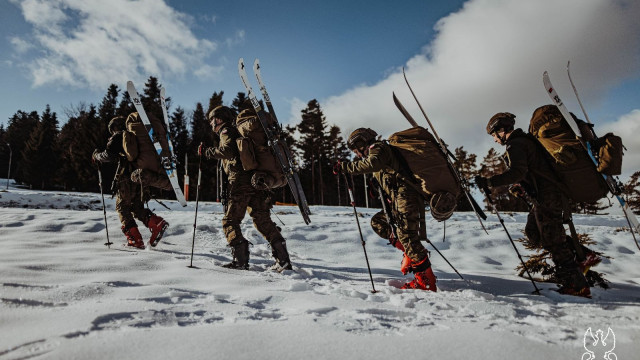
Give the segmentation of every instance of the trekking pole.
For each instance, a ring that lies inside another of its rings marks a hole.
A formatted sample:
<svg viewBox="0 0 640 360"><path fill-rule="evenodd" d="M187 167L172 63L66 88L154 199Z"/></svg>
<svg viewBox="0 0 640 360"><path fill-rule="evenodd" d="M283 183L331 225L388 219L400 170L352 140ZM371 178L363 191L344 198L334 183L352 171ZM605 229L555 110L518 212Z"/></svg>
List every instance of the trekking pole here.
<svg viewBox="0 0 640 360"><path fill-rule="evenodd" d="M110 250L110 245L114 243L110 242L108 230L107 220L106 213L106 207L105 203L103 190L102 175L100 164L99 162L95 162L98 164L98 170L99 184L101 195L103 208L103 212L105 225L105 229L107 238L107 242L103 245L107 245Z"/></svg>
<svg viewBox="0 0 640 360"><path fill-rule="evenodd" d="M490 195L490 191L486 188L480 187L479 185L480 190L484 193L488 201L493 208L495 213L498 218L510 241L515 251L519 258L521 263L527 274L535 289L534 293L540 295L540 291L537 287L533 279L533 278L524 262L522 257L515 244L510 234L507 229L503 219L500 215Z"/></svg>
<svg viewBox="0 0 640 360"><path fill-rule="evenodd" d="M342 175L343 174L346 186L347 187L350 199L354 212L354 216L355 216L358 228L365 257L372 286L372 293L376 293L371 271L365 245L366 245L361 229L358 217L358 215L351 187L348 182L346 174L343 171Z"/></svg>
<svg viewBox="0 0 640 360"><path fill-rule="evenodd" d="M380 184L376 182L377 189L382 206L385 217L391 229L392 235L397 242L398 240L397 229L397 225L393 219L393 215L390 210L388 206L386 197ZM465 280L461 274L457 270L425 235L426 242L432 246L435 250L449 265L456 273L461 279Z"/></svg>
<svg viewBox="0 0 640 360"><path fill-rule="evenodd" d="M426 238L426 242L432 246L435 251L439 254L456 273L462 280L466 280L464 278L457 270L448 260L437 248L428 238Z"/></svg>
<svg viewBox="0 0 640 360"><path fill-rule="evenodd" d="M189 268L194 268L193 264L193 260L195 240L196 229L197 221L197 217L199 201L199 195L201 184L201 168L202 160L201 147L204 145L201 143L199 147L198 155L199 155L198 175L196 195L195 215L194 219L192 241L191 260Z"/></svg>

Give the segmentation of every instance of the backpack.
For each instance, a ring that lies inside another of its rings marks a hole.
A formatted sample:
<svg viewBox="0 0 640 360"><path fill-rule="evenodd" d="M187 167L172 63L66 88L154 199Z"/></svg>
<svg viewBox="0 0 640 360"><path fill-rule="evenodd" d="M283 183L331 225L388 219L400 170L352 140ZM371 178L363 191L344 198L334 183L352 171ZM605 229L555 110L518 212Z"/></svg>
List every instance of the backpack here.
<svg viewBox="0 0 640 360"><path fill-rule="evenodd" d="M126 129L123 134L123 147L128 161L133 162L137 169L149 170L158 173L164 173L164 170L160 163L157 152L150 138L149 133L137 112L133 112L126 118ZM167 139L167 133L164 123L149 113L148 117L153 129L153 136L157 137L162 148L160 156L170 157L169 147Z"/></svg>
<svg viewBox="0 0 640 360"><path fill-rule="evenodd" d="M608 134L601 138L596 138L590 125L571 114L578 125L583 139L595 146L592 150L599 158L599 165L596 166L585 149L556 106L552 105L545 105L535 110L530 121L529 132L542 146L545 150L552 168L558 176L561 187L571 200L578 202L594 202L606 196L609 190L608 186L599 172L610 175L620 171L622 159L622 143L620 138L612 134Z"/></svg>
<svg viewBox="0 0 640 360"><path fill-rule="evenodd" d="M268 143L268 138L260 121L252 110L244 110L236 117L236 127L240 136L236 140L242 165L245 171L256 171L252 177L252 185L258 189L272 189L281 187L287 185L287 179L283 172L279 162ZM281 142L277 142L283 154L289 154L289 149ZM272 121L271 117L267 117L269 121Z"/></svg>
<svg viewBox="0 0 640 360"><path fill-rule="evenodd" d="M436 193L445 192L450 194L456 198L460 195L461 188L456 176L452 171L446 158L433 135L426 129L422 127L413 127L406 130L394 133L388 138L388 142L394 150L408 175L414 182L421 193L429 199Z"/></svg>

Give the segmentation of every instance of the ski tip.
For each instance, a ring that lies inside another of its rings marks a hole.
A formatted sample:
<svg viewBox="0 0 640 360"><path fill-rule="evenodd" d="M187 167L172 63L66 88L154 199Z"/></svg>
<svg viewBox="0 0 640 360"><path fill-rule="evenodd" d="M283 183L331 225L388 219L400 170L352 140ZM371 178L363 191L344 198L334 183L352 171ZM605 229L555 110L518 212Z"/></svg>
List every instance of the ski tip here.
<svg viewBox="0 0 640 360"><path fill-rule="evenodd" d="M238 64L239 69L245 68L244 67L244 61L242 57L240 59L239 57Z"/></svg>
<svg viewBox="0 0 640 360"><path fill-rule="evenodd" d="M258 68L259 68L259 60L257 57L254 61L254 66Z"/></svg>

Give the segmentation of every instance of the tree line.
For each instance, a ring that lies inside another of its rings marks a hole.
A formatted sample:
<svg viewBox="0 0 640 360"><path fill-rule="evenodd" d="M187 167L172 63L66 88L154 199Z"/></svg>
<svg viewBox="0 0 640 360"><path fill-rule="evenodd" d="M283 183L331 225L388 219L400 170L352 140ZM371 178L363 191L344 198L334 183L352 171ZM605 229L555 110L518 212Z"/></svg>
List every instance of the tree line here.
<svg viewBox="0 0 640 360"><path fill-rule="evenodd" d="M8 173L19 184L33 189L99 192L97 167L91 163L91 155L95 149L103 150L110 135L107 126L114 116L126 116L136 110L127 92L112 83L99 105L81 103L64 110L66 121L61 128L58 115L47 106L42 113L19 110L10 118L7 127L0 125L0 175L5 178ZM282 135L297 161L300 177L310 205L346 205L348 201L345 185L340 177L333 174L332 169L336 161L352 158L339 126L328 124L319 102L313 98L301 112L299 122L282 127ZM206 116L211 109L224 104L238 113L251 106L245 93L239 92L229 103L224 101L224 90L212 94L207 105L197 102L193 111L178 107L169 112L169 131L178 163L177 168L180 183L182 187L186 170L192 176L189 200L195 200L195 191L198 169L198 146L203 143L207 146L214 146L215 136ZM458 147L454 152L457 160L454 165L467 180L477 175L489 176L503 172L506 166L499 152L492 147L478 165L478 156ZM200 199L206 201L220 201L218 162L203 160ZM150 77L145 84L141 98L146 111L159 118L163 117L160 102L160 84L156 77ZM493 198L501 211L528 211L527 204L514 196L505 188L493 188ZM377 197L365 192L366 186L364 177L356 176L352 179L357 206L380 207ZM640 207L640 170L625 184L624 190L631 207L638 211ZM105 163L103 170L104 191L108 193L116 168ZM293 203L287 186L274 191L274 200L283 203ZM596 204L578 204L576 210L587 213L596 213L603 208ZM465 212L471 210L465 199L461 199L458 209ZM158 198L169 198L173 195L165 192ZM166 98L167 107L171 109L171 98ZM467 184L468 190L474 191L474 184Z"/></svg>

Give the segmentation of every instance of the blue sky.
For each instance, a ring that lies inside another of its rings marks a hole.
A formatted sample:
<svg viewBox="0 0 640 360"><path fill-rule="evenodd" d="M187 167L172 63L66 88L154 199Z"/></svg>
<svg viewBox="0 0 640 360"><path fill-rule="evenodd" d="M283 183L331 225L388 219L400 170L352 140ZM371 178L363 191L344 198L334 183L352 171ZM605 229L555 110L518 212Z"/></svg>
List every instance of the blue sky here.
<svg viewBox="0 0 640 360"><path fill-rule="evenodd" d="M541 83L542 72L548 69L558 91L573 112L580 112L567 80L565 66L571 59L573 76L598 133L620 132L629 151L625 158L625 174L640 169L640 136L630 134L640 132L640 7L637 1L574 0L366 1L290 1L64 0L0 0L0 72L4 83L0 90L0 124L4 124L18 110L41 112L48 103L64 123L64 110L83 102L98 104L111 82L124 88L126 80L132 79L140 87L149 75L157 76L173 100L173 105L193 111L197 102L206 103L213 92L224 90L227 103L242 89L236 67L239 56L249 63L259 56L263 70L263 76L282 122L298 122L300 111L309 100L318 98L329 122L339 125L346 134L359 126L370 126L385 136L408 126L390 100L394 91L417 120L420 114L403 82L401 70L404 65L419 98L443 138L454 147L461 145L483 157L493 144L483 132L487 119L496 112L509 111L517 115L518 126L525 127L534 108L550 102Z"/></svg>

